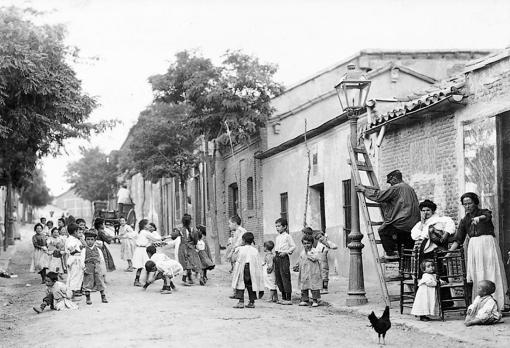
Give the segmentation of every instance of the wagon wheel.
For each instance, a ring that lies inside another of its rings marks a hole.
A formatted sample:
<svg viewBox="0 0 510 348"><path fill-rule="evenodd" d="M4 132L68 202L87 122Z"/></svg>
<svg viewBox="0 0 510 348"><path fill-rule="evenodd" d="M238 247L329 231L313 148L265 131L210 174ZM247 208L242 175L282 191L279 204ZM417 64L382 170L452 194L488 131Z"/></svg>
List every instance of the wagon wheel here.
<svg viewBox="0 0 510 348"><path fill-rule="evenodd" d="M134 209L132 207L128 213L126 219L127 224L131 226L134 230L135 227L136 221L136 214Z"/></svg>

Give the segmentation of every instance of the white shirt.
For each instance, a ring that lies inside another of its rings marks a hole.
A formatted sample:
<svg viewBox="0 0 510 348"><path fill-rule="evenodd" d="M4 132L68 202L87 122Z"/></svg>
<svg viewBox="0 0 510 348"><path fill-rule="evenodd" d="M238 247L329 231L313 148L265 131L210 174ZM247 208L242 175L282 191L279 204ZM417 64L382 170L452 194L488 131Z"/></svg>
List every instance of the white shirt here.
<svg viewBox="0 0 510 348"><path fill-rule="evenodd" d="M275 242L275 249L274 247L275 252L284 252L290 255L296 248L295 242L288 232L283 232L277 236Z"/></svg>
<svg viewBox="0 0 510 348"><path fill-rule="evenodd" d="M132 203L129 190L123 187L121 187L118 192L117 195L118 196L117 203L126 204L130 204Z"/></svg>
<svg viewBox="0 0 510 348"><path fill-rule="evenodd" d="M455 224L453 220L449 217L445 216L441 216L434 214L424 222L426 223L419 222L412 228L411 232L411 236L413 240L427 239L426 245L424 250L424 254L430 252L437 247L435 244L430 242L429 235L429 227L434 225L438 229L446 232L449 234L455 234Z"/></svg>
<svg viewBox="0 0 510 348"><path fill-rule="evenodd" d="M161 236L156 232L151 232L147 230L144 230L140 231L137 238L136 245L139 247L146 247L150 245L152 241L153 242L161 241Z"/></svg>

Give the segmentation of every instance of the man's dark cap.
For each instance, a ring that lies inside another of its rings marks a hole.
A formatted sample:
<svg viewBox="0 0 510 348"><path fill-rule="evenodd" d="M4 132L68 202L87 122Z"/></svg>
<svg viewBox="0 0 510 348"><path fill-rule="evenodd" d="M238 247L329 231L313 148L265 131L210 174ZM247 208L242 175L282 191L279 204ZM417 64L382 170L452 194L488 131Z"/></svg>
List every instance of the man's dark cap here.
<svg viewBox="0 0 510 348"><path fill-rule="evenodd" d="M399 179L402 179L402 172L401 174L400 170L395 170L387 174L387 180L391 178L391 177L395 177Z"/></svg>

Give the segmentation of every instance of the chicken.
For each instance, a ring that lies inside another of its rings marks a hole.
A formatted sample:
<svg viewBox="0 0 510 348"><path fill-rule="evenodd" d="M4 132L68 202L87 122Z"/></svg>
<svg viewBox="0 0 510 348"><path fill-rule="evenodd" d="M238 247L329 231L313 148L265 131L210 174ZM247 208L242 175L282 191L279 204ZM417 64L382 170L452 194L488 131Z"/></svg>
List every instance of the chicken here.
<svg viewBox="0 0 510 348"><path fill-rule="evenodd" d="M386 306L382 316L378 319L373 311L372 311L368 318L371 324L370 326L378 333L378 341L380 345L380 339L382 334L383 340L383 344L385 344L385 337L386 333L391 327L390 314L389 310L389 306Z"/></svg>

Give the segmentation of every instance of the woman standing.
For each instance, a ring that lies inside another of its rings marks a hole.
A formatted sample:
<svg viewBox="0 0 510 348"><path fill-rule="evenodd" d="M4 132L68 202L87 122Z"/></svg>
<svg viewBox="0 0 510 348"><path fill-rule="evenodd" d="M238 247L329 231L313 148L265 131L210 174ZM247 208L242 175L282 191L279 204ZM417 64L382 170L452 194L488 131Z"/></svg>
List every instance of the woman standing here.
<svg viewBox="0 0 510 348"><path fill-rule="evenodd" d="M196 247L198 240L198 233L191 228L191 215L185 213L181 221L183 226L180 231L181 239L181 243L179 244L178 259L186 273L182 278L185 285L193 285L192 272L198 273L202 271L201 266L201 262Z"/></svg>
<svg viewBox="0 0 510 348"><path fill-rule="evenodd" d="M470 237L468 245L466 267L467 265L467 281L477 285L479 281L488 280L494 282L496 286L496 290L493 296L496 300L501 311L505 303L505 295L507 288L506 276L498 243L495 237L494 228L491 211L479 208L479 198L475 193L469 192L462 195L460 199L466 213L465 217L461 220L455 237L455 241L449 250L455 250L458 246L463 244L467 236ZM473 302L477 294L473 290L472 297Z"/></svg>

